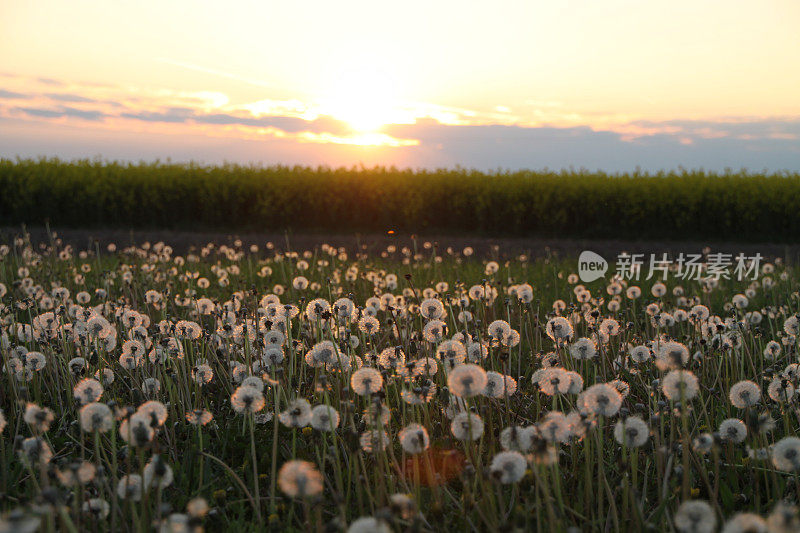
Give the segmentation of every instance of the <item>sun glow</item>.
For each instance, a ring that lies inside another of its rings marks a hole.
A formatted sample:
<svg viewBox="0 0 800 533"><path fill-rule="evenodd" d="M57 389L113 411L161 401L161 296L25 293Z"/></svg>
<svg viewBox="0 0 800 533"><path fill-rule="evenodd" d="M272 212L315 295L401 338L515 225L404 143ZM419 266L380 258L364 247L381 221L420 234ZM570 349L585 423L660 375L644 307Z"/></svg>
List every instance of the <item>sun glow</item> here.
<svg viewBox="0 0 800 533"><path fill-rule="evenodd" d="M408 118L399 103L397 85L387 73L377 68L360 67L341 71L332 84L326 97L320 101L325 113L347 123L356 133L375 133L387 124L408 122Z"/></svg>

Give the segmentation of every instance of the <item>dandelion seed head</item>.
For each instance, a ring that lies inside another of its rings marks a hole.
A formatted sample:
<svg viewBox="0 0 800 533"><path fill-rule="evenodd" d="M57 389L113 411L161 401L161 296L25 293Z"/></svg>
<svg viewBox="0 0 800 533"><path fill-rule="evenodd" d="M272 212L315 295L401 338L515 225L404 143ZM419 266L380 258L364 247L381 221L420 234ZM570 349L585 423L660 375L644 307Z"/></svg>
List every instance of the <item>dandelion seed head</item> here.
<svg viewBox="0 0 800 533"><path fill-rule="evenodd" d="M768 533L766 521L759 515L752 513L741 512L736 514L726 522L722 529L722 533Z"/></svg>
<svg viewBox="0 0 800 533"><path fill-rule="evenodd" d="M384 521L371 517L360 517L352 522L348 528L346 533L391 533L391 529Z"/></svg>
<svg viewBox="0 0 800 533"><path fill-rule="evenodd" d="M482 419L476 414L463 412L456 415L451 422L451 431L456 439L469 441L476 440L483 434L484 424Z"/></svg>
<svg viewBox="0 0 800 533"><path fill-rule="evenodd" d="M297 428L307 427L311 423L312 417L312 408L308 400L301 398L297 398L289 403L286 409L279 414L279 419L282 424L288 427Z"/></svg>
<svg viewBox="0 0 800 533"><path fill-rule="evenodd" d="M674 521L676 529L682 533L713 533L716 528L717 520L714 512L712 508L707 502L699 500L690 500L682 503L677 510L674 516Z"/></svg>
<svg viewBox="0 0 800 533"><path fill-rule="evenodd" d="M398 434L398 438L403 449L406 453L413 454L419 454L429 448L430 440L427 430L421 424L412 423L402 429Z"/></svg>
<svg viewBox="0 0 800 533"><path fill-rule="evenodd" d="M135 447L143 447L152 440L155 435L155 431L151 423L151 417L143 413L137 412L121 423L119 433L126 442Z"/></svg>
<svg viewBox="0 0 800 533"><path fill-rule="evenodd" d="M319 431L333 431L339 426L340 418L338 411L331 406L323 404L314 407L311 412L310 426Z"/></svg>
<svg viewBox="0 0 800 533"><path fill-rule="evenodd" d="M447 327L446 323L437 319L435 319L428 322L423 329L423 336L425 340L431 343L441 342L447 333Z"/></svg>
<svg viewBox="0 0 800 533"><path fill-rule="evenodd" d="M110 506L108 502L101 498L91 498L83 503L82 508L84 513L92 515L97 519L105 519L110 512Z"/></svg>
<svg viewBox="0 0 800 533"><path fill-rule="evenodd" d="M800 438L790 436L780 439L772 448L772 461L776 468L783 471L793 472L800 471Z"/></svg>
<svg viewBox="0 0 800 533"><path fill-rule="evenodd" d="M26 464L34 466L45 465L50 462L53 456L53 452L48 444L43 438L37 437L30 437L21 441L18 451L19 458Z"/></svg>
<svg viewBox="0 0 800 533"><path fill-rule="evenodd" d="M614 437L618 443L629 448L634 448L642 446L646 443L649 437L649 428L645 422L639 417L628 417L623 420L619 420L614 427Z"/></svg>
<svg viewBox="0 0 800 533"><path fill-rule="evenodd" d="M144 487L153 488L158 488L163 489L172 484L174 477L171 467L158 455L154 455L144 467L142 476Z"/></svg>
<svg viewBox="0 0 800 533"><path fill-rule="evenodd" d="M492 474L499 482L504 484L517 483L524 477L527 467L527 462L524 456L520 453L516 451L503 451L494 456L489 467Z"/></svg>
<svg viewBox="0 0 800 533"><path fill-rule="evenodd" d="M46 407L41 407L33 403L28 403L25 408L23 419L31 428L34 433L43 433L48 431L52 422L55 418L55 415L52 410Z"/></svg>
<svg viewBox="0 0 800 533"><path fill-rule="evenodd" d="M74 396L80 403L85 404L98 401L102 395L104 390L99 381L89 378L85 378L78 383L75 387L73 393Z"/></svg>
<svg viewBox="0 0 800 533"><path fill-rule="evenodd" d="M281 466L278 475L278 483L282 492L293 498L307 498L319 495L323 490L323 478L314 464L306 461L298 460L293 460L285 463Z"/></svg>
<svg viewBox="0 0 800 533"><path fill-rule="evenodd" d="M390 442L387 432L379 429L373 429L362 433L359 440L361 448L364 452L371 453L380 451L386 448Z"/></svg>
<svg viewBox="0 0 800 533"><path fill-rule="evenodd" d="M740 443L744 441L747 435L747 428L743 420L732 418L721 421L719 428L720 437L724 440L736 443Z"/></svg>
<svg viewBox="0 0 800 533"><path fill-rule="evenodd" d="M591 339L583 337L578 339L569 346L569 352L571 356L577 360L587 360L596 357L596 345Z"/></svg>
<svg viewBox="0 0 800 533"><path fill-rule="evenodd" d="M607 417L614 416L618 412L622 402L622 397L612 385L600 383L592 386L582 393L583 405L591 412L599 416L603 416Z"/></svg>
<svg viewBox="0 0 800 533"><path fill-rule="evenodd" d="M479 366L472 364L461 364L452 369L448 375L448 386L451 392L457 396L465 398L469 398L477 395L484 391L487 385L488 378L486 372Z"/></svg>
<svg viewBox="0 0 800 533"><path fill-rule="evenodd" d="M112 429L114 422L113 415L110 408L106 404L94 402L85 405L80 409L79 416L80 424L83 431L89 433L99 432L104 433Z"/></svg>
<svg viewBox="0 0 800 533"><path fill-rule="evenodd" d="M380 390L383 385L383 378L381 374L377 369L369 367L362 367L352 374L350 382L352 390L357 394L361 396L368 396Z"/></svg>
<svg viewBox="0 0 800 533"><path fill-rule="evenodd" d="M548 336L555 342L569 340L573 333L573 328L569 321L562 317L554 317L547 322L545 330Z"/></svg>
<svg viewBox="0 0 800 533"><path fill-rule="evenodd" d="M538 436L538 429L534 426L529 426L525 427L519 426L510 426L502 430L500 434L500 442L503 449L512 451L527 452L532 446L534 437Z"/></svg>
<svg viewBox="0 0 800 533"><path fill-rule="evenodd" d="M571 429L570 424L566 416L560 412L555 411L548 413L537 425L538 437L552 443L567 443L571 434Z"/></svg>
<svg viewBox="0 0 800 533"><path fill-rule="evenodd" d="M664 378L661 382L662 390L664 394L668 399L673 401L690 400L697 396L699 389L698 379L692 372L684 370L671 370Z"/></svg>
<svg viewBox="0 0 800 533"><path fill-rule="evenodd" d="M751 407L759 403L761 395L760 387L755 382L748 380L744 380L736 383L731 387L729 394L729 398L732 405L740 409Z"/></svg>
<svg viewBox="0 0 800 533"><path fill-rule="evenodd" d="M119 479L116 490L117 496L123 500L128 500L136 502L140 501L142 497L144 484L142 478L139 474L128 474Z"/></svg>

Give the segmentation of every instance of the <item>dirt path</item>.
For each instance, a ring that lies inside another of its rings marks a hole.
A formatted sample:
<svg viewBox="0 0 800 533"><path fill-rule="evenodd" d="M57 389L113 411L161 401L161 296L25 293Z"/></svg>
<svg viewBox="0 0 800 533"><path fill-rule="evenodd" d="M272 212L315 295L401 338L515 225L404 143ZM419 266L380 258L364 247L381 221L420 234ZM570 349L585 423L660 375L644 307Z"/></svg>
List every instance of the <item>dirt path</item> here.
<svg viewBox="0 0 800 533"><path fill-rule="evenodd" d="M716 252L752 255L759 253L766 257L782 257L786 260L796 262L800 260L800 244L791 244L718 242L586 240L476 236L439 235L418 235L416 239L420 251L425 241L436 243L443 252L448 246L458 251L470 245L479 256L507 257L525 253L532 257L540 257L552 253L561 256L574 256L585 250L592 250L610 259L622 251L633 253L657 254L700 253L706 245ZM120 246L163 241L180 254L211 242L230 244L239 237L245 245L258 244L262 249L267 242L273 242L278 249L287 250L287 240L294 251L312 249L324 243L354 251L359 246L370 252L378 252L391 244L413 247L413 236L408 234L368 234L364 235L331 233L282 233L272 232L235 234L231 233L198 231L93 229L77 229L55 228L56 232L64 244L71 244L76 250L93 248L96 239L102 248L112 242ZM45 228L26 228L35 244L50 242ZM8 243L13 237L21 234L21 228L2 227L0 231L0 242Z"/></svg>

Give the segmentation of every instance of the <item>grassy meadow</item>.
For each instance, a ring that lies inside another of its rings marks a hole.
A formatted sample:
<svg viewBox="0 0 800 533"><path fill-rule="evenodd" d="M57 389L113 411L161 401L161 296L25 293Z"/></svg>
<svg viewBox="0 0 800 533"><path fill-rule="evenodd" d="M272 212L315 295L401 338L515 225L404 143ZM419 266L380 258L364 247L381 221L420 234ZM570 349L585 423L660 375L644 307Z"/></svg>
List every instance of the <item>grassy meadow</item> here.
<svg viewBox="0 0 800 533"><path fill-rule="evenodd" d="M413 239L373 253L324 245L296 251L283 242L252 245L210 243L179 256L164 242L76 249L53 235L49 244L37 245L21 235L0 245L0 346L2 357L0 435L0 531L347 531L353 533L403 531L797 531L800 458L798 268L768 257L744 280L718 278L708 269L685 281L672 271L665 281L608 277L581 284L575 258L507 256L499 249L482 258L468 247L456 250Z"/></svg>
<svg viewBox="0 0 800 533"><path fill-rule="evenodd" d="M614 175L585 171L531 171L486 173L467 169L405 170L390 168L327 168L151 163L132 164L84 160L71 162L54 159L0 159L0 224L12 226L49 223L56 227L212 229L217 231L274 230L360 232L390 231L574 238L704 240L791 243L800 235L800 174L770 174L740 171L718 174L695 171L649 174L637 173Z"/></svg>

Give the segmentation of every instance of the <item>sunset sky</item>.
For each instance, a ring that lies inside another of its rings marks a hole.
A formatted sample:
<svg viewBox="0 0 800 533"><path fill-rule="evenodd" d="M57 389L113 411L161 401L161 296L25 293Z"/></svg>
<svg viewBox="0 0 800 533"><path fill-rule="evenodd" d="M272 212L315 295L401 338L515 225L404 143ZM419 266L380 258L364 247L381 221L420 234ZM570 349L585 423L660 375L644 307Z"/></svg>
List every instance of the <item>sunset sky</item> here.
<svg viewBox="0 0 800 533"><path fill-rule="evenodd" d="M618 170L690 167L800 170L800 3L795 0L712 0L404 1L296 1L292 2L173 0L127 2L75 0L6 0L0 3L0 157L48 155L134 160L159 159L327 165L391 164L403 167L549 168L581 167Z"/></svg>

